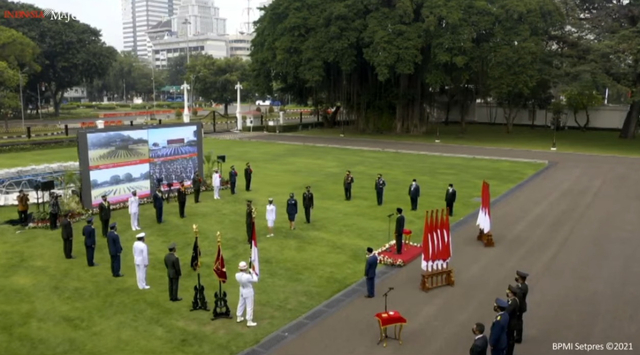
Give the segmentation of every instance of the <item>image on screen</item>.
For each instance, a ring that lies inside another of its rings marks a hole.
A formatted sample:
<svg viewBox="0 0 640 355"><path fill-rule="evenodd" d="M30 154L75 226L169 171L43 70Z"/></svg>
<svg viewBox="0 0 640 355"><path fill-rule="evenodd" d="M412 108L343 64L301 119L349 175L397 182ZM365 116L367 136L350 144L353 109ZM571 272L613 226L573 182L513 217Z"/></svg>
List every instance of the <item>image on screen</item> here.
<svg viewBox="0 0 640 355"><path fill-rule="evenodd" d="M113 204L120 203L127 201L130 196L132 191L136 191L139 198L145 198L150 196L150 184L149 163L141 164L115 168L99 170L93 170L90 172L91 192L91 198L92 206L98 205L101 201L101 196L106 195L109 202Z"/></svg>
<svg viewBox="0 0 640 355"><path fill-rule="evenodd" d="M106 169L135 164L148 163L149 155L148 130L131 130L125 131L92 133L87 135L89 166L91 170L98 169Z"/></svg>
<svg viewBox="0 0 640 355"><path fill-rule="evenodd" d="M148 142L149 156L152 160L156 160L176 158L185 158L197 155L198 151L197 129L196 126L183 126L185 127L165 128L149 130L148 137Z"/></svg>
<svg viewBox="0 0 640 355"><path fill-rule="evenodd" d="M192 179L198 169L198 158L195 156L193 157L168 160L153 161L149 164L150 168L151 180L154 181L153 186L157 186L156 182L160 177L163 182L163 189L167 188L167 183L170 182L175 185L181 181L184 181L185 186L191 186Z"/></svg>

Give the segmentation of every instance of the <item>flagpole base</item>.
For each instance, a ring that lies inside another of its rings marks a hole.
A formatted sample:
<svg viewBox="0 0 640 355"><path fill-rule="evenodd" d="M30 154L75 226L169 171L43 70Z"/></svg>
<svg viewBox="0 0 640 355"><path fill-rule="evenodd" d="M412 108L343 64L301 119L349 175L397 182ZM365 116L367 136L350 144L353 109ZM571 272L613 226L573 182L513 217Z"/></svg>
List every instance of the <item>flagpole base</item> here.
<svg viewBox="0 0 640 355"><path fill-rule="evenodd" d="M199 311L197 310L206 311L210 311L206 298L205 294L205 290L204 286L200 283L200 273L197 274L198 280L197 284L194 287L194 296L192 302L192 309L189 311Z"/></svg>
<svg viewBox="0 0 640 355"><path fill-rule="evenodd" d="M435 288L446 286L455 286L455 282L454 271L448 267L441 270L436 270L422 273L420 287L422 291L427 292Z"/></svg>
<svg viewBox="0 0 640 355"><path fill-rule="evenodd" d="M215 306L213 310L213 316L211 320L214 321L220 319L232 319L230 307L228 305L227 297L227 293L222 290L221 282L220 281L219 291L215 293Z"/></svg>
<svg viewBox="0 0 640 355"><path fill-rule="evenodd" d="M494 247L494 242L493 237L491 232L487 233L485 233L481 228L477 237L477 240L483 242L484 246L487 247Z"/></svg>

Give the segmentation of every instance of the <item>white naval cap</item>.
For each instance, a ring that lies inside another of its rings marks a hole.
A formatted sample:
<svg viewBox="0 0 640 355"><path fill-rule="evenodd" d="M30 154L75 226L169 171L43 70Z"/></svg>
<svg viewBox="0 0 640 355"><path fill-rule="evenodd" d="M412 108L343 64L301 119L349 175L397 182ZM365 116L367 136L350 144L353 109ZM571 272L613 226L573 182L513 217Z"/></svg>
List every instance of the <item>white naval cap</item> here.
<svg viewBox="0 0 640 355"><path fill-rule="evenodd" d="M238 267L239 267L240 270L246 270L248 266L246 262L242 261L243 262L240 262Z"/></svg>
<svg viewBox="0 0 640 355"><path fill-rule="evenodd" d="M136 235L136 238L145 238L146 236L147 235L143 232L144 233L140 233Z"/></svg>

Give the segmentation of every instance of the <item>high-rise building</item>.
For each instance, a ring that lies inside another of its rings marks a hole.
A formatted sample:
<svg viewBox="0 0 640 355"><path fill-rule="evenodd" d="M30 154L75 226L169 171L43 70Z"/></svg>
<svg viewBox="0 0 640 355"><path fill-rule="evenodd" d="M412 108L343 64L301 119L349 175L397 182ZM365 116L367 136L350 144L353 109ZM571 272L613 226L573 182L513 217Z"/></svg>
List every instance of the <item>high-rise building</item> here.
<svg viewBox="0 0 640 355"><path fill-rule="evenodd" d="M206 35L216 35L221 36L226 34L226 19L220 17L220 9L216 7L212 0L183 0L176 13L172 18L172 30L177 33L179 37ZM191 24L184 25L186 19Z"/></svg>
<svg viewBox="0 0 640 355"><path fill-rule="evenodd" d="M132 52L141 58L151 58L152 45L146 33L151 27L162 21L174 16L176 7L177 8L181 0L122 0L123 36L124 50Z"/></svg>

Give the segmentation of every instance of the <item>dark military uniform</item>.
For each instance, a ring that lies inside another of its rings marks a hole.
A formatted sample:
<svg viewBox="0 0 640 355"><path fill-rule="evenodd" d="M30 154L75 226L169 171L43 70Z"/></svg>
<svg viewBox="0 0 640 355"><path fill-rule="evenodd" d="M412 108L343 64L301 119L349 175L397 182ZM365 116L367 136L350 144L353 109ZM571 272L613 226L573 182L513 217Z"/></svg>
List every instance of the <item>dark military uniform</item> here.
<svg viewBox="0 0 640 355"><path fill-rule="evenodd" d="M181 276L181 269L179 259L175 254L175 244L171 244L169 248L171 252L166 255L164 260L167 271L169 286L168 288L169 290L170 301L178 301L182 299L178 297L179 280Z"/></svg>
<svg viewBox="0 0 640 355"><path fill-rule="evenodd" d="M156 213L156 217L157 223L162 223L163 219L163 207L164 199L163 195L161 191L156 191L153 196L153 205Z"/></svg>
<svg viewBox="0 0 640 355"><path fill-rule="evenodd" d="M194 202L199 204L199 200L201 191L202 181L201 177L197 174L193 178L192 182L192 186L194 194Z"/></svg>
<svg viewBox="0 0 640 355"><path fill-rule="evenodd" d="M413 211L417 211L418 207L418 200L420 196L420 187L417 183L415 179L414 179L408 190L408 194L410 198L411 206L411 210Z"/></svg>
<svg viewBox="0 0 640 355"><path fill-rule="evenodd" d="M530 275L521 271L516 272L518 278L516 278L516 282L518 282L518 286L520 290L519 298L520 304L520 311L516 328L515 335L515 343L519 344L522 343L523 333L523 315L527 310L527 303L526 299L529 291L528 286L525 279ZM518 279L519 278L521 282Z"/></svg>
<svg viewBox="0 0 640 355"><path fill-rule="evenodd" d="M186 193L185 189L183 184L181 182L181 186L178 190L177 194L179 206L179 212L180 218L185 218L185 209L187 200Z"/></svg>
<svg viewBox="0 0 640 355"><path fill-rule="evenodd" d="M489 340L489 344L491 348L491 355L504 355L508 346L507 337L507 330L509 322L509 315L503 311L501 311L496 315L492 324L491 329ZM508 303L505 301L500 299L496 299L496 305L504 310L508 307Z"/></svg>
<svg viewBox="0 0 640 355"><path fill-rule="evenodd" d="M450 190L449 187L446 192L445 197L446 206L448 210L449 216L453 216L454 203L455 203L457 197L457 193L455 189L454 190L452 185Z"/></svg>
<svg viewBox="0 0 640 355"><path fill-rule="evenodd" d="M508 347L507 345L506 355L513 355L515 346L515 333L517 325L520 312L520 305L519 300L515 297L521 292L518 288L511 285L508 285L508 292L512 293L514 297L508 299L508 306L505 313L509 314L509 321L507 329L507 339Z"/></svg>
<svg viewBox="0 0 640 355"><path fill-rule="evenodd" d="M104 200L100 203L99 208L99 216L101 223L101 227L102 235L103 237L107 237L108 232L109 228L109 224L111 215L111 210L110 203Z"/></svg>
<svg viewBox="0 0 640 355"><path fill-rule="evenodd" d="M229 179L231 194L235 194L236 192L236 188L237 178L238 174L233 165L229 173Z"/></svg>
<svg viewBox="0 0 640 355"><path fill-rule="evenodd" d="M385 181L382 177L383 176L379 175L375 182L375 186L374 186L376 193L377 203L379 206L383 204L383 198L384 190L386 186L386 182Z"/></svg>
<svg viewBox="0 0 640 355"><path fill-rule="evenodd" d="M350 199L351 201L351 194L352 184L354 183L354 179L352 175L349 173L345 176L344 181L343 186L344 184L345 199L349 201Z"/></svg>
<svg viewBox="0 0 640 355"><path fill-rule="evenodd" d="M403 234L405 223L405 217L402 213L402 209L397 207L397 211L398 215L396 219L395 231L394 236L395 234L396 248L396 252L398 255L402 254L403 246Z"/></svg>
<svg viewBox="0 0 640 355"><path fill-rule="evenodd" d="M61 223L61 235L63 242L63 248L64 254L66 259L73 259L72 253L73 241L73 228L71 222L66 215Z"/></svg>
<svg viewBox="0 0 640 355"><path fill-rule="evenodd" d="M85 239L84 241L86 252L87 265L91 267L95 266L94 259L95 250L96 244L96 237L95 230L92 224L94 218L89 218L87 221L88 224L84 226L82 233Z"/></svg>
<svg viewBox="0 0 640 355"><path fill-rule="evenodd" d="M307 191L303 193L303 206L305 211L305 215L306 223L310 223L311 213L311 211L314 207L314 196L312 192L310 191L310 187L307 187Z"/></svg>
<svg viewBox="0 0 640 355"><path fill-rule="evenodd" d="M253 172L251 168L249 163L247 163L245 170L244 168L245 187L246 191L250 191L251 190L251 186L252 174Z"/></svg>
<svg viewBox="0 0 640 355"><path fill-rule="evenodd" d="M111 229L107 236L108 245L111 262L111 269L113 277L119 277L124 276L120 273L121 265L121 254L123 249L121 245L119 235L115 232L116 224L114 223L110 225Z"/></svg>
<svg viewBox="0 0 640 355"><path fill-rule="evenodd" d="M253 227L255 222L256 212L255 208L251 205L251 201L248 201L248 204L246 212L246 223L247 241L251 248L252 243L253 231Z"/></svg>

